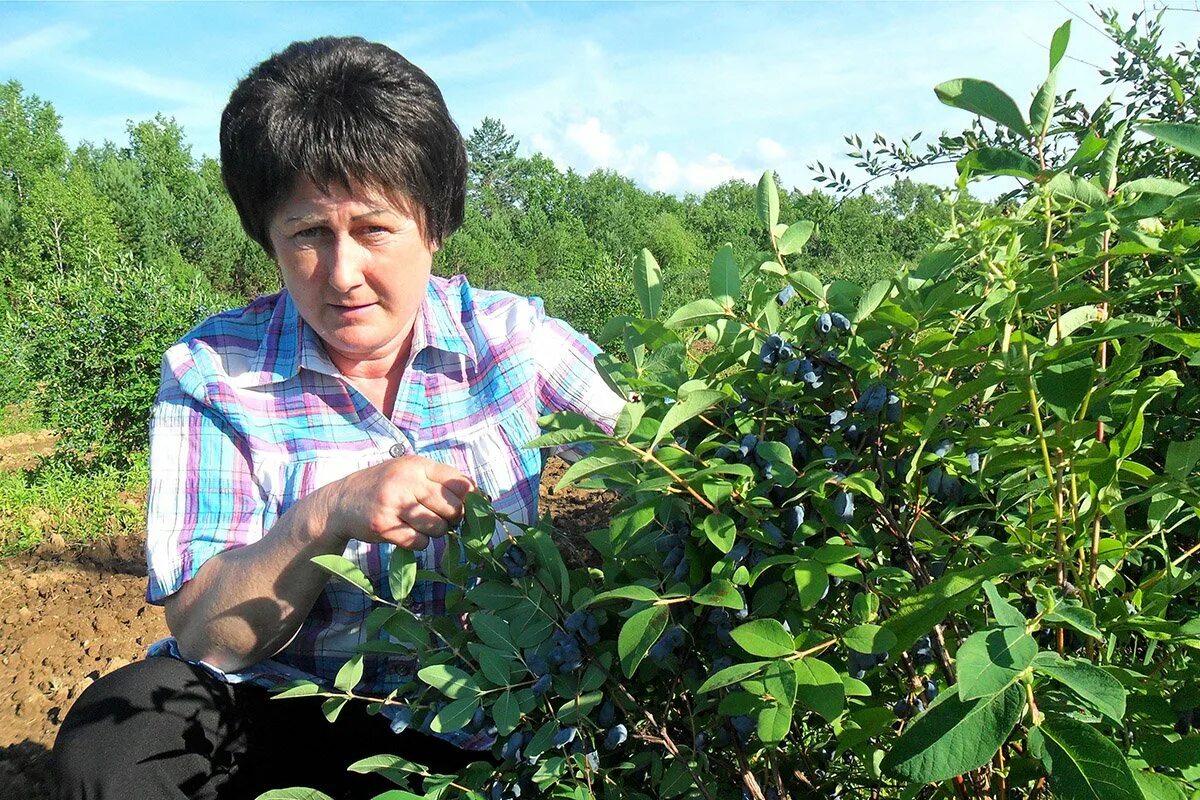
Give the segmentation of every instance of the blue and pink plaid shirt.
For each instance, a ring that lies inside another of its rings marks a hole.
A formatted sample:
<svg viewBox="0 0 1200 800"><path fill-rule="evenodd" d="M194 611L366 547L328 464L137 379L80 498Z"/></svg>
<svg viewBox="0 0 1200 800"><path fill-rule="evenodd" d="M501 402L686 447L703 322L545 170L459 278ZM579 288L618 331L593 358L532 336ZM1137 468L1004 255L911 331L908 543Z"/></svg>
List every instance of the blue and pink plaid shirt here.
<svg viewBox="0 0 1200 800"><path fill-rule="evenodd" d="M539 434L537 417L560 409L581 413L609 429L624 403L601 379L594 368L595 345L561 321L545 316L540 299L471 288L463 277L434 277L430 281L415 327L412 347L390 420L339 374L285 290L207 319L166 352L163 360L162 381L151 419L151 479L147 517L148 601L158 604L192 578L207 558L260 539L295 501L329 482L403 454L418 454L452 466L472 477L498 510L525 524L536 522L542 453L521 446ZM219 674L230 683L247 680L269 686L300 677L329 682L365 639L364 623L372 603L363 593L338 580L329 581L294 640L278 654L238 674ZM344 553L371 579L379 596L388 597L387 568L392 546L351 541ZM383 696L404 681L406 669L380 655L367 655L360 692ZM418 615L444 612L444 583L420 582L407 606ZM447 539L436 539L418 555L418 568L437 570ZM178 655L173 639L156 642L150 653Z"/></svg>

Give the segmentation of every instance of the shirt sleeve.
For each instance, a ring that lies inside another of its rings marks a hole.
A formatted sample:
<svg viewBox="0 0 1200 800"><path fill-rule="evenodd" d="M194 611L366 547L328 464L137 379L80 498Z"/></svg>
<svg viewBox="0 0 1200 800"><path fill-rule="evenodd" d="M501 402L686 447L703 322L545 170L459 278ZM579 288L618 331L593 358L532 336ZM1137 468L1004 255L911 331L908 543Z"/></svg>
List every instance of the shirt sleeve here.
<svg viewBox="0 0 1200 800"><path fill-rule="evenodd" d="M541 299L533 298L535 318L533 344L537 362L537 391L540 415L561 411L570 411L591 419L607 432L611 432L625 402L600 376L594 360L601 351L589 338L561 320L546 316ZM583 452L576 446L557 450L556 454L572 460Z"/></svg>
<svg viewBox="0 0 1200 800"><path fill-rule="evenodd" d="M161 381L150 423L150 483L147 507L148 602L159 604L194 576L204 562L223 551L250 543L262 537L265 498L253 475L249 447L233 425L208 400L208 392L184 344L174 346L163 359Z"/></svg>

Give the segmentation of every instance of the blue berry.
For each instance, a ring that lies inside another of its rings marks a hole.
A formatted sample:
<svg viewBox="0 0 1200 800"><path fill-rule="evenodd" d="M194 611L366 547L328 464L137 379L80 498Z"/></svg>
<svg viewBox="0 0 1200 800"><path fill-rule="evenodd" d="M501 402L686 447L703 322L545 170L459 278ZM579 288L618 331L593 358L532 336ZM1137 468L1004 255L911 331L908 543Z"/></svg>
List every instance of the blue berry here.
<svg viewBox="0 0 1200 800"><path fill-rule="evenodd" d="M574 741L577 735L577 728L573 727L566 727L558 730L555 734L552 740L552 745L557 748L562 748Z"/></svg>
<svg viewBox="0 0 1200 800"><path fill-rule="evenodd" d="M967 451L966 455L971 474L979 473L980 465L980 457L977 449L971 448Z"/></svg>
<svg viewBox="0 0 1200 800"><path fill-rule="evenodd" d="M776 301L781 305L785 305L796 296L796 290L791 285L787 285L776 295Z"/></svg>
<svg viewBox="0 0 1200 800"><path fill-rule="evenodd" d="M803 505L796 505L784 510L781 520L783 531L789 537L795 534L803 523L805 519L805 513Z"/></svg>
<svg viewBox="0 0 1200 800"><path fill-rule="evenodd" d="M887 395L886 416L887 420L892 423L896 423L900 422L902 415L902 402L898 396L894 394Z"/></svg>
<svg viewBox="0 0 1200 800"><path fill-rule="evenodd" d="M519 760L521 748L524 742L524 738L522 733L518 732L512 735L503 745L501 751L501 757L505 760Z"/></svg>
<svg viewBox="0 0 1200 800"><path fill-rule="evenodd" d="M845 332L850 330L851 324L850 320L845 316L838 312L832 312L830 315L830 320L833 327L841 331Z"/></svg>
<svg viewBox="0 0 1200 800"><path fill-rule="evenodd" d="M840 491L835 497L833 503L833 509L835 514L844 521L849 521L853 518L854 512L854 506L853 495L846 491Z"/></svg>
<svg viewBox="0 0 1200 800"><path fill-rule="evenodd" d="M551 675L548 673L539 677L532 685L531 690L535 695L544 695L550 690L552 681Z"/></svg>
<svg viewBox="0 0 1200 800"><path fill-rule="evenodd" d="M872 415L876 415L882 410L888 399L887 387L881 383L874 383L866 389L856 402L855 409L860 412Z"/></svg>
<svg viewBox="0 0 1200 800"><path fill-rule="evenodd" d="M939 692L937 684L933 681L927 678L924 685L924 698L926 702L932 703L937 697Z"/></svg>
<svg viewBox="0 0 1200 800"><path fill-rule="evenodd" d="M616 749L628 739L628 732L625 724L618 724L609 729L605 737L604 744L605 749L610 750Z"/></svg>
<svg viewBox="0 0 1200 800"><path fill-rule="evenodd" d="M815 328L818 334L825 335L829 333L833 326L831 315L828 313L822 313L818 318L815 324Z"/></svg>

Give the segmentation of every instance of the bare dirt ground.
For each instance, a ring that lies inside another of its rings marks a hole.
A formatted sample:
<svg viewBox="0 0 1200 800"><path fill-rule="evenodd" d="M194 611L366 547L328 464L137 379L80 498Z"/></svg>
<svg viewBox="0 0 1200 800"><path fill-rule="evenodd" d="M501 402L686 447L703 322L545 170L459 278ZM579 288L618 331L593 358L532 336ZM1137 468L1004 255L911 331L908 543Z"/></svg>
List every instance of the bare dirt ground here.
<svg viewBox="0 0 1200 800"><path fill-rule="evenodd" d="M47 759L59 726L76 697L95 679L142 656L148 645L167 633L161 609L144 602L145 566L142 555L143 540L136 536L119 537L90 544L87 548L69 547L55 535L33 553L0 561L0 800L49 800L53 795ZM551 461L543 480L542 513L552 513L570 560L585 561L589 550L583 535L605 525L612 496L570 489L552 496L549 491L565 468L561 461ZM22 466L28 466L28 456L14 448L0 451L0 459L11 457ZM0 461L0 468L14 468Z"/></svg>

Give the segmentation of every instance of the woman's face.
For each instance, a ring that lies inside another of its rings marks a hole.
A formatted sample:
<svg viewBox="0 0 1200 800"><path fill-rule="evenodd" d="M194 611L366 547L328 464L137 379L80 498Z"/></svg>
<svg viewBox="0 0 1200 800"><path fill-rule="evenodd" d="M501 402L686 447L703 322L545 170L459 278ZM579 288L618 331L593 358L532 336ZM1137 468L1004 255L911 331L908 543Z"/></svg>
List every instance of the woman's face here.
<svg viewBox="0 0 1200 800"><path fill-rule="evenodd" d="M270 238L282 278L303 319L318 333L335 365L347 376L381 377L393 368L398 357L406 356L415 318L424 298L436 246L427 241L418 220L378 192L355 187L350 191L331 185L325 193L303 178L271 217Z"/></svg>

